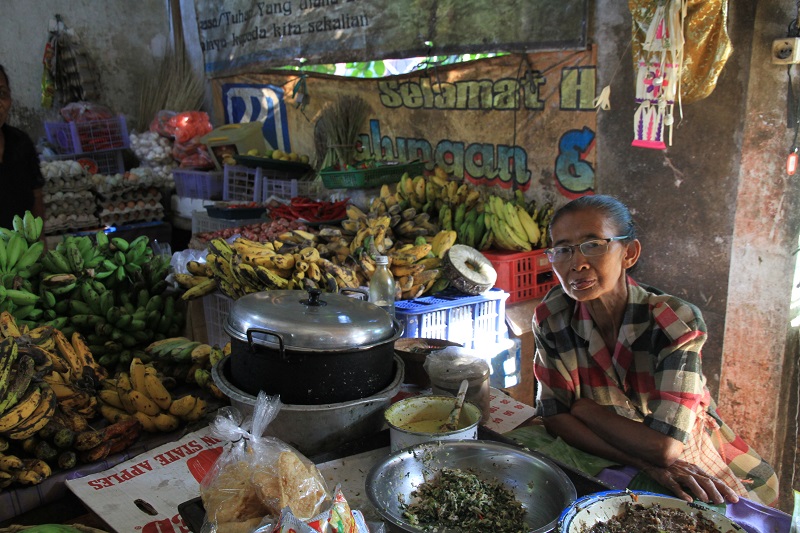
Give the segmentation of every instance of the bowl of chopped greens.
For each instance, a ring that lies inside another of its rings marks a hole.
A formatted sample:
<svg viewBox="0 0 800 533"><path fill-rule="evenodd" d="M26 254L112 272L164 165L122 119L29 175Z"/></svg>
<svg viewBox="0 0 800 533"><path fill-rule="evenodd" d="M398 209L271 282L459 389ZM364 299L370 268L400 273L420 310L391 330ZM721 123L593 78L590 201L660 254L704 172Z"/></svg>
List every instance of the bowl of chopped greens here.
<svg viewBox="0 0 800 533"><path fill-rule="evenodd" d="M612 533L634 531L644 533L651 531L662 533L739 533L745 530L725 516L706 505L699 503L690 503L674 497L642 491L607 491L589 495L577 500L564 511L558 521L558 533Z"/></svg>
<svg viewBox="0 0 800 533"><path fill-rule="evenodd" d="M577 497L574 485L557 465L541 454L503 443L481 440L428 442L408 447L391 454L373 466L367 476L366 487L368 498L386 523L390 531L419 533L456 531L466 533L491 531L495 533L545 533L553 530L563 509L569 506Z"/></svg>

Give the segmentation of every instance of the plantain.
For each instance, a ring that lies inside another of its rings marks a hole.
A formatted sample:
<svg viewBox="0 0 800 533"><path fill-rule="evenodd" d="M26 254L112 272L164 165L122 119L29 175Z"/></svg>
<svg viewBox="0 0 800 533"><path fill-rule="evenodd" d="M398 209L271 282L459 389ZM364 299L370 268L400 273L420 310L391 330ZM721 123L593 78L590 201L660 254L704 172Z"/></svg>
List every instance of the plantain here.
<svg viewBox="0 0 800 533"><path fill-rule="evenodd" d="M132 389L128 394L128 398L135 407L137 412L141 412L151 416L154 416L161 412L161 408L150 398L145 394L136 389Z"/></svg>
<svg viewBox="0 0 800 533"><path fill-rule="evenodd" d="M11 430L31 416L38 406L42 398L42 388L39 384L29 388L21 400L13 407L7 410L0 418L0 432L4 433Z"/></svg>
<svg viewBox="0 0 800 533"><path fill-rule="evenodd" d="M0 399L0 414L4 413L15 406L28 388L34 376L35 371L33 358L24 354L19 360L13 376L7 377L8 382L8 386L4 394Z"/></svg>
<svg viewBox="0 0 800 533"><path fill-rule="evenodd" d="M76 433L73 445L73 448L78 451L85 451L90 450L101 444L105 439L105 434L103 430L88 429L83 431Z"/></svg>
<svg viewBox="0 0 800 533"><path fill-rule="evenodd" d="M117 389L119 397L125 411L131 414L135 413L137 409L131 400L129 395L132 390L131 382L127 372L121 372L117 374Z"/></svg>
<svg viewBox="0 0 800 533"><path fill-rule="evenodd" d="M217 290L217 280L213 278L209 278L185 291L180 297L184 300L189 300L198 298L212 293Z"/></svg>
<svg viewBox="0 0 800 533"><path fill-rule="evenodd" d="M73 376L78 377L82 375L83 371L83 362L76 352L71 343L62 332L61 330L56 329L53 333L53 337L55 341L58 353L68 364Z"/></svg>
<svg viewBox="0 0 800 533"><path fill-rule="evenodd" d="M43 387L41 400L34 411L24 421L17 425L6 434L10 439L17 440L23 440L34 435L49 423L56 409L56 398L54 393L50 387Z"/></svg>

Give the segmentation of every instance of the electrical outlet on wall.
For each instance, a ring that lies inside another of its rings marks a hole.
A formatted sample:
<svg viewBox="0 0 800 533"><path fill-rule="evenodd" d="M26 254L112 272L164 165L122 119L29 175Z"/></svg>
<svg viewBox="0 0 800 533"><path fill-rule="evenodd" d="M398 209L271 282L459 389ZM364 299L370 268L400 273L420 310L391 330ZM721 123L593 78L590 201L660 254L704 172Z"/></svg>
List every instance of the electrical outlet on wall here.
<svg viewBox="0 0 800 533"><path fill-rule="evenodd" d="M793 38L777 39L773 41L772 50L772 62L775 64L795 64L800 63L800 38Z"/></svg>

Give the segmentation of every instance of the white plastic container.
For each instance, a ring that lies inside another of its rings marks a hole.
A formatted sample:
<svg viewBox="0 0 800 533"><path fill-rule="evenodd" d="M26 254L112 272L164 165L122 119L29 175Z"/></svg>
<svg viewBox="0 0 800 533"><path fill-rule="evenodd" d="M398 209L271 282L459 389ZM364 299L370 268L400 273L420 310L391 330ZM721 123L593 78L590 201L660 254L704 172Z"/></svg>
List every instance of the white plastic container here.
<svg viewBox="0 0 800 533"><path fill-rule="evenodd" d="M448 416L454 406L455 398L447 396L415 396L398 401L387 409L384 416L390 431L390 450L394 452L407 447L425 442L443 440L477 440L478 425L481 419L481 411L474 405L465 401L461 411L456 430L448 431L440 431L436 429L448 420Z"/></svg>

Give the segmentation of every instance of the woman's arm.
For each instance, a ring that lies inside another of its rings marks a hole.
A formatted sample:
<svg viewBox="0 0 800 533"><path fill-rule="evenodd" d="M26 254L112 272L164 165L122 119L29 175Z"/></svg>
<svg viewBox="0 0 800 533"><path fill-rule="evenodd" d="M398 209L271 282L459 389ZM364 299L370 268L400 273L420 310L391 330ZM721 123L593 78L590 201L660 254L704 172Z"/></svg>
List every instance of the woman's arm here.
<svg viewBox="0 0 800 533"><path fill-rule="evenodd" d="M620 416L588 399L580 399L573 404L571 413L546 417L542 420L547 430L574 447L619 463L636 467L649 475L656 481L673 492L678 497L690 502L695 498L720 504L727 501L735 503L738 499L736 492L719 479L708 475L702 469L684 461L675 459L667 465L660 465L649 461L641 451L655 447L671 449L667 454L674 454L676 449L682 450L683 444L639 423ZM666 438L674 443L661 442Z"/></svg>
<svg viewBox="0 0 800 533"><path fill-rule="evenodd" d="M571 414L583 423L595 434L605 441L612 444L628 455L643 460L649 465L667 467L676 461L683 451L684 446L680 441L654 430L639 422L621 416L589 399L579 399L572 404Z"/></svg>

